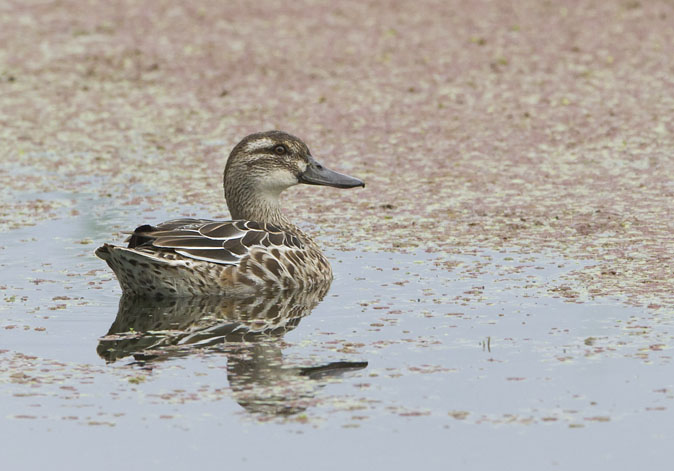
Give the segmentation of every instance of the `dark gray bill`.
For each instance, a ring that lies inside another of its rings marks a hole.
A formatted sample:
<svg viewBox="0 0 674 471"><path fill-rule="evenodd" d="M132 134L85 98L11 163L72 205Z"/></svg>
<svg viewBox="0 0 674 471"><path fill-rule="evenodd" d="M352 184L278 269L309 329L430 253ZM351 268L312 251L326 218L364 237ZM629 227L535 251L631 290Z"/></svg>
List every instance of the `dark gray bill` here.
<svg viewBox="0 0 674 471"><path fill-rule="evenodd" d="M330 186L340 188L349 188L361 186L364 187L365 185L362 181L356 178L336 172L325 167L311 157L309 157L309 164L306 170L300 175L298 179L300 183L318 185Z"/></svg>

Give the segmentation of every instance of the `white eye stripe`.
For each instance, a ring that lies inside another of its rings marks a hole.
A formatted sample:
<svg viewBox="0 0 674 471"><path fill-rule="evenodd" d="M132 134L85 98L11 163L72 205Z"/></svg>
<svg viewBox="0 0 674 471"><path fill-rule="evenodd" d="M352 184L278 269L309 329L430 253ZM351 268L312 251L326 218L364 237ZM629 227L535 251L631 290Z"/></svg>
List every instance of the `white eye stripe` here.
<svg viewBox="0 0 674 471"><path fill-rule="evenodd" d="M270 148L274 143L273 139L265 138L260 138L252 141L246 144L245 150L250 153L254 152L258 150L266 148Z"/></svg>

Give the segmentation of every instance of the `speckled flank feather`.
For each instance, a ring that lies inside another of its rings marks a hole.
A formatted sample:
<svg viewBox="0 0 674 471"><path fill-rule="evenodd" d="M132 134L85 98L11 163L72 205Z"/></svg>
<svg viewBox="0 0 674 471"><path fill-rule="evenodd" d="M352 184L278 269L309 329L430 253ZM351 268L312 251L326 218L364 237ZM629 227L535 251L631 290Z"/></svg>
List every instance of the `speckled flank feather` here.
<svg viewBox="0 0 674 471"><path fill-rule="evenodd" d="M277 287L294 288L331 281L332 273L329 263L317 248L306 236L283 231L270 225L270 231L263 225L247 221L234 221L226 222L195 220L178 220L164 223L147 232L135 232L132 237L142 237L149 240L138 246L129 248L106 245L97 250L96 254L107 262L115 273L125 293L157 297L170 296L219 295L225 293L239 296Z"/></svg>
<svg viewBox="0 0 674 471"><path fill-rule="evenodd" d="M225 192L230 212L244 220L218 221L202 219L177 219L154 226L144 225L137 228L128 240L128 248L106 244L95 251L96 255L107 262L115 273L125 294L156 297L206 296L216 295L243 296L269 289L308 288L332 280L332 270L327 260L311 238L287 220L279 207L278 196L283 189L299 182L342 187L363 186L361 181L328 170L313 160L306 145L296 138L284 133L275 131L247 136L232 152L225 171Z"/></svg>

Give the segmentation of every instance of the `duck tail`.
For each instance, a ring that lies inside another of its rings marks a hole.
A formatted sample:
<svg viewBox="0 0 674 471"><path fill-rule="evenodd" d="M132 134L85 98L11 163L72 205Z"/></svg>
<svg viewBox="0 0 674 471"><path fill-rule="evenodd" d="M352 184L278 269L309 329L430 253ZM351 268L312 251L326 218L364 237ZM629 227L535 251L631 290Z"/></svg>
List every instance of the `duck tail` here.
<svg viewBox="0 0 674 471"><path fill-rule="evenodd" d="M187 296L220 295L225 293L218 284L206 282L210 280L219 280L222 267L214 266L195 260L186 260L178 256L174 258L166 258L136 249L106 244L96 250L95 254L106 262L115 274L124 294L154 298Z"/></svg>
<svg viewBox="0 0 674 471"><path fill-rule="evenodd" d="M94 253L99 258L107 262L110 258L111 256L111 252L110 248L114 247L108 244L104 244L104 245L96 249Z"/></svg>

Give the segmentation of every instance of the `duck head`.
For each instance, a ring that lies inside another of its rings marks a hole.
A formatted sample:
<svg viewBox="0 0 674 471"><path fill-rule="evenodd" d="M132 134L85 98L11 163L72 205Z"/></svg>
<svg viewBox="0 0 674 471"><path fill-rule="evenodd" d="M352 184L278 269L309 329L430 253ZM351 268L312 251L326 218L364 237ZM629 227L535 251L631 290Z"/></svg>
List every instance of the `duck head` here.
<svg viewBox="0 0 674 471"><path fill-rule="evenodd" d="M264 213L276 209L280 193L286 189L299 183L343 188L364 187L364 183L359 179L333 171L314 159L306 144L298 138L282 131L269 131L249 135L234 147L227 162L224 174L224 185L225 195L232 217L236 219L248 219L262 221L269 219ZM256 209L252 206L267 207L260 213L260 208Z"/></svg>

